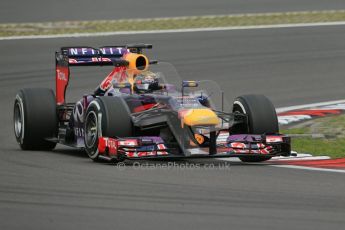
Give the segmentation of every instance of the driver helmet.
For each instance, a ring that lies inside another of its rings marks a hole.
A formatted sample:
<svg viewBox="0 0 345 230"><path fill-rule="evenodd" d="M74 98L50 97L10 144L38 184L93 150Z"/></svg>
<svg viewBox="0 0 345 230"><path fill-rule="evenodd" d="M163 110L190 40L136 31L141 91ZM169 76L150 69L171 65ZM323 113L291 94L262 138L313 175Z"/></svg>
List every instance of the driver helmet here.
<svg viewBox="0 0 345 230"><path fill-rule="evenodd" d="M160 90L158 78L156 74L150 71L144 71L136 76L134 82L134 86L133 88L136 93L150 93L156 90Z"/></svg>

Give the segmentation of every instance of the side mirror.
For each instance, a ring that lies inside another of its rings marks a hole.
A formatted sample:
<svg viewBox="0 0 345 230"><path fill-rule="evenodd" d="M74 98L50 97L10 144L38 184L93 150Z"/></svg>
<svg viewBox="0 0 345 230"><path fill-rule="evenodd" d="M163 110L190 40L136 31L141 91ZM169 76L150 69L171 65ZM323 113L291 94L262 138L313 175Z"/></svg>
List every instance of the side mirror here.
<svg viewBox="0 0 345 230"><path fill-rule="evenodd" d="M182 87L198 87L199 83L196 81L192 81L188 80L190 81L183 81L182 83Z"/></svg>
<svg viewBox="0 0 345 230"><path fill-rule="evenodd" d="M115 88L121 89L126 88L131 88L131 84L126 82L127 83L114 83L113 86Z"/></svg>
<svg viewBox="0 0 345 230"><path fill-rule="evenodd" d="M175 92L176 90L176 89L175 85L171 84L160 84L159 87L163 90L164 90L169 93L170 92Z"/></svg>
<svg viewBox="0 0 345 230"><path fill-rule="evenodd" d="M184 97L184 88L193 87L198 87L199 83L197 81L185 80L183 81L182 82L182 87L181 94L182 92L182 97Z"/></svg>

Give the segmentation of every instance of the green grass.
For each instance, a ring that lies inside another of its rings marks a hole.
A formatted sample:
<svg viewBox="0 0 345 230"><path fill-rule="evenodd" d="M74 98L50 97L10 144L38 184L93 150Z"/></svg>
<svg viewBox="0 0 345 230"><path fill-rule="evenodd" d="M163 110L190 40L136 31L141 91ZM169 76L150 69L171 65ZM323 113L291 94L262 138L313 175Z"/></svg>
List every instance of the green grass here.
<svg viewBox="0 0 345 230"><path fill-rule="evenodd" d="M290 128L281 130L281 133L288 134L292 135L292 148L294 151L306 153L311 153L314 155L327 155L332 158L345 157L345 115L341 115L337 116L333 116L322 118L315 119L312 123L306 123L306 125L300 124L296 127L297 126ZM312 138L312 134L321 134L325 137L317 138ZM301 136L297 134L310 134L310 136L305 137Z"/></svg>
<svg viewBox="0 0 345 230"><path fill-rule="evenodd" d="M305 153L310 153L317 156L320 155L327 155L331 157L332 158L345 157L345 139L339 139L329 140L325 139L309 138L294 138L292 142L292 149L295 151Z"/></svg>
<svg viewBox="0 0 345 230"><path fill-rule="evenodd" d="M53 22L31 23L6 23L0 24L0 36L4 37L9 36L40 35L66 34L81 33L107 32L124 31L157 30L196 28L231 27L242 26L271 25L280 24L303 23L330 22L345 21L345 10L339 10L337 11L315 11L295 12L273 13L249 14L218 15L214 16L193 16L185 17L163 18L139 19L107 20L85 21L71 21Z"/></svg>
<svg viewBox="0 0 345 230"><path fill-rule="evenodd" d="M306 128L294 128L290 129L285 129L280 131L283 132L285 134L304 134L308 133L308 129Z"/></svg>

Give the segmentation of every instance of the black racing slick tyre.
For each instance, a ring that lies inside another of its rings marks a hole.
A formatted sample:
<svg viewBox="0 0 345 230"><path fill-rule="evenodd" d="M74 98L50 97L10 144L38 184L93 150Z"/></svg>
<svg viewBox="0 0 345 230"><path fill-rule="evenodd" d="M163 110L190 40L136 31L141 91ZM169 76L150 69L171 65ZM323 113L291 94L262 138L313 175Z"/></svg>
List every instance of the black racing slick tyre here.
<svg viewBox="0 0 345 230"><path fill-rule="evenodd" d="M40 88L27 88L19 91L16 96L14 106L14 131L16 139L22 150L51 150L55 148L56 144L55 142L48 141L47 138L53 138L57 136L58 123L55 98L54 92L50 89Z"/></svg>
<svg viewBox="0 0 345 230"><path fill-rule="evenodd" d="M103 136L106 137L128 137L132 136L133 132L133 128L130 111L126 103L122 98L118 97L110 97L104 96L96 99L90 103L86 111L84 129L85 130L84 137L85 149L89 157L94 161L98 161L99 152L98 151L98 138Z"/></svg>
<svg viewBox="0 0 345 230"><path fill-rule="evenodd" d="M275 108L272 103L268 98L263 95L244 95L236 98L233 105L233 113L239 113L246 114L248 118L248 122L245 124L240 124L236 125L231 129L230 134L274 134L279 133L278 119L276 113ZM259 162L268 160L272 157L263 156L253 157L249 156L247 157L240 157L240 160L244 162Z"/></svg>

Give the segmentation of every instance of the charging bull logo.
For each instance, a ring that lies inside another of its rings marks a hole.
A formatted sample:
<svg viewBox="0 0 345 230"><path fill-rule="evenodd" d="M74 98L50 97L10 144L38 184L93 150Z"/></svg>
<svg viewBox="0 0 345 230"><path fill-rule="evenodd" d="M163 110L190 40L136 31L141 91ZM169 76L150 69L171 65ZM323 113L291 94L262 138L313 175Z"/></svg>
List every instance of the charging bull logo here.
<svg viewBox="0 0 345 230"><path fill-rule="evenodd" d="M73 113L73 117L75 122L78 123L83 123L84 121L84 111L83 106L81 102L82 101L79 101L74 108Z"/></svg>
<svg viewBox="0 0 345 230"><path fill-rule="evenodd" d="M104 79L100 86L101 90L105 91L110 88L113 81L113 80L118 83L122 83L126 81L128 77L127 73L126 72L126 67L115 67L112 72Z"/></svg>

